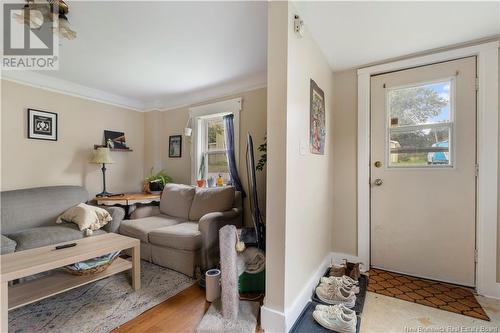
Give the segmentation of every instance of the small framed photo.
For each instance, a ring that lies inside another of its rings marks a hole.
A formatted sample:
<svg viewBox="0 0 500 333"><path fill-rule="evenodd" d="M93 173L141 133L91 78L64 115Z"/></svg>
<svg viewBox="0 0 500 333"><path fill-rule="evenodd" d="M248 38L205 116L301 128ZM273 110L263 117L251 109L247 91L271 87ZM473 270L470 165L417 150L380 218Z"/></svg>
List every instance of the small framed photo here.
<svg viewBox="0 0 500 333"><path fill-rule="evenodd" d="M182 136L180 135L176 135L172 136L169 136L169 157L172 158L180 158L182 155Z"/></svg>
<svg viewBox="0 0 500 333"><path fill-rule="evenodd" d="M28 138L31 139L46 140L57 141L58 137L57 134L58 128L58 117L56 113L55 113L28 108Z"/></svg>

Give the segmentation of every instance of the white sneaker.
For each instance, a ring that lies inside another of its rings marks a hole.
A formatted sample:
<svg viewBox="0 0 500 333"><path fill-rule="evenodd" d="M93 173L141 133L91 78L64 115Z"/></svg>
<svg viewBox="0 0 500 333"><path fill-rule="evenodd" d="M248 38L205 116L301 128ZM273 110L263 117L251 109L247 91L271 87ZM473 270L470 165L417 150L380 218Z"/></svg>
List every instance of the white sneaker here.
<svg viewBox="0 0 500 333"><path fill-rule="evenodd" d="M357 318L356 316L352 317L347 316L340 311L334 312L330 312L315 310L313 313L313 318L322 326L327 329L340 333L356 333Z"/></svg>
<svg viewBox="0 0 500 333"><path fill-rule="evenodd" d="M354 292L345 289L345 288L328 284L320 284L316 289L316 294L320 300L328 304L334 305L337 304L342 304L347 307L351 308L354 307L356 298Z"/></svg>
<svg viewBox="0 0 500 333"><path fill-rule="evenodd" d="M322 277L320 281L322 283L333 285L340 286L347 290L353 291L356 294L358 294L360 290L359 287L352 283L347 279L345 278L350 278L346 276L340 277L336 277L330 276L332 277Z"/></svg>
<svg viewBox="0 0 500 333"><path fill-rule="evenodd" d="M341 312L345 315L349 317L355 317L357 313L353 310L348 308L341 304L335 305L323 305L320 304L316 305L315 310L319 311L328 312Z"/></svg>
<svg viewBox="0 0 500 333"><path fill-rule="evenodd" d="M341 277L343 278L343 280L347 283L354 285L358 285L359 283L359 281L355 280L350 277L346 275L345 275Z"/></svg>

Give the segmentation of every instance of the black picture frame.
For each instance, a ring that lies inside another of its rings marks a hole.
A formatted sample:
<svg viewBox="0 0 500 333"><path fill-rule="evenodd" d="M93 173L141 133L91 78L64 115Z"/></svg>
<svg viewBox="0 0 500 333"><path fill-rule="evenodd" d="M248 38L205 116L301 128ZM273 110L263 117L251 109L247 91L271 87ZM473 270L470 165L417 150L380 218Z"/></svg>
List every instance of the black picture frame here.
<svg viewBox="0 0 500 333"><path fill-rule="evenodd" d="M57 113L40 110L31 108L27 108L27 138L30 139L39 140L58 141L58 115Z"/></svg>
<svg viewBox="0 0 500 333"><path fill-rule="evenodd" d="M169 158L178 158L182 157L182 135L172 135L174 136L169 136Z"/></svg>

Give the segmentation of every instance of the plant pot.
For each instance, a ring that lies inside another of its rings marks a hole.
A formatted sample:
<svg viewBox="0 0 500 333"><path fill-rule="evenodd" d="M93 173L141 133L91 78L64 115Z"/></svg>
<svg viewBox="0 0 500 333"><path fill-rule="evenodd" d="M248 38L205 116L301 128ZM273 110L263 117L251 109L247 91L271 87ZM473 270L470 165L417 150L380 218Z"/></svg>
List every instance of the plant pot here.
<svg viewBox="0 0 500 333"><path fill-rule="evenodd" d="M201 188L205 187L205 179L200 179L195 182L197 182L197 186Z"/></svg>
<svg viewBox="0 0 500 333"><path fill-rule="evenodd" d="M155 194L161 193L163 190L164 186L161 182L157 181L151 181L153 182L149 182L149 192Z"/></svg>

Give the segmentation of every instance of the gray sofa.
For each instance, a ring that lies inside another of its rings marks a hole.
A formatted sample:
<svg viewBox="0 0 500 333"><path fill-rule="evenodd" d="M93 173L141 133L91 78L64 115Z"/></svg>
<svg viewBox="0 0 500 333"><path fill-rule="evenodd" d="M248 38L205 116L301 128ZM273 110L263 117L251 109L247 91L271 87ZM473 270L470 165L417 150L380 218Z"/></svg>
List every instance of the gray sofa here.
<svg viewBox="0 0 500 333"><path fill-rule="evenodd" d="M238 226L242 226L242 200L240 192L235 191L233 187L202 189L193 186L174 184L167 184L163 190L159 207L146 206L136 209L128 220L122 221L118 233L141 240L141 258L159 265L193 276L198 265L203 271L216 265L218 261L218 230L225 225L230 224Z"/></svg>
<svg viewBox="0 0 500 333"><path fill-rule="evenodd" d="M85 231L80 231L76 225L72 223L55 224L57 217L69 208L80 203L86 203L89 199L89 194L84 187L77 186L55 186L7 191L1 192L1 254L10 253L83 238ZM120 224L126 214L122 208L114 207L105 207L114 219L100 230L94 231L94 236L108 232L117 232Z"/></svg>

